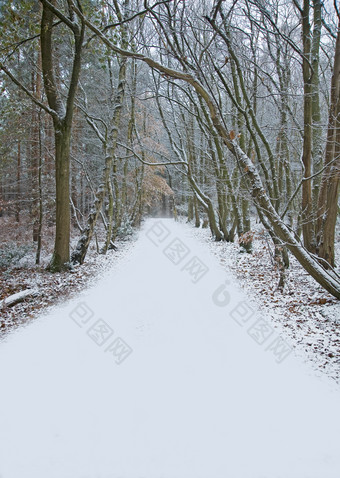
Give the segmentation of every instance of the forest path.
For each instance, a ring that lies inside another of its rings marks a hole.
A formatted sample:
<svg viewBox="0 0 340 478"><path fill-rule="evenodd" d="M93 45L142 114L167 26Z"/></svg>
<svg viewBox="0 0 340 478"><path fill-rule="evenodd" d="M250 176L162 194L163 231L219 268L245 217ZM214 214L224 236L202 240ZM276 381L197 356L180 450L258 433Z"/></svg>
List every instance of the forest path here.
<svg viewBox="0 0 340 478"><path fill-rule="evenodd" d="M131 255L75 300L55 309L47 316L11 335L0 347L0 478L338 478L340 474L340 392L327 381L314 378L282 342L278 348L279 335L253 311L246 297L231 283L219 295L215 292L228 279L216 259L195 240L189 227L166 219L146 221Z"/></svg>

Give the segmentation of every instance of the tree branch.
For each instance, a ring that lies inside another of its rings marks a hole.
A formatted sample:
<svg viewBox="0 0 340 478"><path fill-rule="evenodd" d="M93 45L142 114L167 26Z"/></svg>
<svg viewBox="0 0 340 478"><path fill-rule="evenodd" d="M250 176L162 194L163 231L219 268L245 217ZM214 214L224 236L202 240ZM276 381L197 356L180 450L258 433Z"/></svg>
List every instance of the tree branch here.
<svg viewBox="0 0 340 478"><path fill-rule="evenodd" d="M64 23L73 31L77 29L77 25L73 22L58 9L49 1L47 0L40 0L41 3L46 7Z"/></svg>
<svg viewBox="0 0 340 478"><path fill-rule="evenodd" d="M25 92L28 97L38 106L53 117L58 118L57 112L50 108L39 100L39 99L34 96L34 94L25 87L7 68L1 61L0 64L0 69L4 71L4 72L21 90Z"/></svg>

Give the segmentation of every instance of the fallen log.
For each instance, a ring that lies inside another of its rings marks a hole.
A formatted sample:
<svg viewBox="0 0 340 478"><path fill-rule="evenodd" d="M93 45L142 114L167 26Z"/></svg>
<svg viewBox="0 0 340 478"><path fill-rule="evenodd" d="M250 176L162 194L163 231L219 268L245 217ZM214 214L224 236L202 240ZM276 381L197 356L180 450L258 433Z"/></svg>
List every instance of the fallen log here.
<svg viewBox="0 0 340 478"><path fill-rule="evenodd" d="M10 296L0 301L0 308L5 307L10 307L15 305L25 300L26 298L33 297L37 296L39 293L37 289L28 289L21 291Z"/></svg>

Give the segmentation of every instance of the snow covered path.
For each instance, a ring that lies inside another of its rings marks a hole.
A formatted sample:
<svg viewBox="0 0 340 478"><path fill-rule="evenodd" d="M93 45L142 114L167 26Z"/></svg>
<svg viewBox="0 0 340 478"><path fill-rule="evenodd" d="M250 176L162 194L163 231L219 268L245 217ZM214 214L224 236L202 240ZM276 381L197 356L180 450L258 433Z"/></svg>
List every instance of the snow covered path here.
<svg viewBox="0 0 340 478"><path fill-rule="evenodd" d="M164 219L147 221L130 256L92 288L73 301L10 336L0 347L0 478L340 478L340 391L325 380L314 378L281 341L280 334L252 310L245 296L232 284L224 285L227 278L215 259L194 240L188 227Z"/></svg>

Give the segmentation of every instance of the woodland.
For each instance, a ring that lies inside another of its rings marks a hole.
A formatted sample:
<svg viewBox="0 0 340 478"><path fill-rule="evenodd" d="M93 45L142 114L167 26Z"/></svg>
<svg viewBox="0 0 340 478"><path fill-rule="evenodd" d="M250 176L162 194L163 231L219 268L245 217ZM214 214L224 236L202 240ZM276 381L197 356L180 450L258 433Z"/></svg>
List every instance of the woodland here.
<svg viewBox="0 0 340 478"><path fill-rule="evenodd" d="M331 478L340 477L340 271L339 183L340 179L340 2L331 0L0 0L0 477L9 478Z"/></svg>
<svg viewBox="0 0 340 478"><path fill-rule="evenodd" d="M34 252L37 266L46 250L50 255L47 267L50 272L70 271L77 263L86 269L87 252L92 243L102 255L115 248L117 240L128 236L148 216L183 218L197 227L209 227L213 241L235 242L243 254L253 254L254 226L260 227L272 247L279 276L278 288L283 288L292 257L330 295L340 300L340 277L337 266L340 159L340 17L339 3L317 0L72 0L1 0L0 10L0 265L3 270L29 250Z"/></svg>

